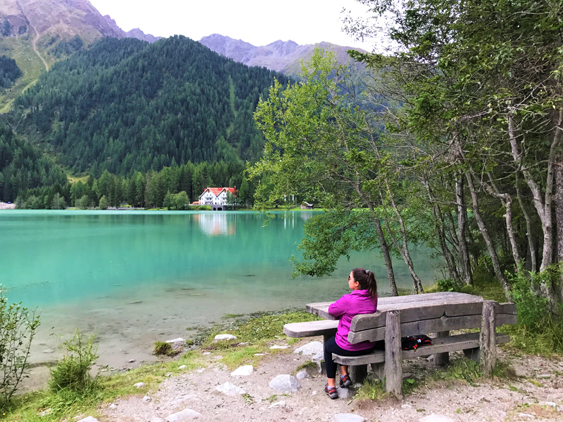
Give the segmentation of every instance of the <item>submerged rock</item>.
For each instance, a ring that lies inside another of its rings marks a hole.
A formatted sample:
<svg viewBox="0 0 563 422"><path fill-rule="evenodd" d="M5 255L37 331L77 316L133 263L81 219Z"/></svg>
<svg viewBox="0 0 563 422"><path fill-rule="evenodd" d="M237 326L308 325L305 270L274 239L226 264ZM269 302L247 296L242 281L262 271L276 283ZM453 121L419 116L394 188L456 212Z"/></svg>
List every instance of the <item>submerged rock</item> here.
<svg viewBox="0 0 563 422"><path fill-rule="evenodd" d="M299 381L293 376L287 374L283 374L277 376L270 381L269 386L274 389L280 392L285 393L293 393L298 391L301 387Z"/></svg>

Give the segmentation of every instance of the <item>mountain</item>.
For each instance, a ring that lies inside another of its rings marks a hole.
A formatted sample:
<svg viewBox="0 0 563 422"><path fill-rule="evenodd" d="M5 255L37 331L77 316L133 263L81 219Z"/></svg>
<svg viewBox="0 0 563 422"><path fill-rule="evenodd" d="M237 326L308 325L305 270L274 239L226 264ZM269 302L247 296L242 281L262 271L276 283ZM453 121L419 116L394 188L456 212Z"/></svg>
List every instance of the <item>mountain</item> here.
<svg viewBox="0 0 563 422"><path fill-rule="evenodd" d="M214 34L202 38L199 42L206 46L217 53L249 66L260 66L283 73L290 76L297 75L300 71L300 61L310 59L314 50L317 46L323 49L328 49L336 54L337 60L341 65L352 61L346 52L350 49L364 51L356 48L335 45L325 42L321 42L316 45L299 45L293 41L283 41L279 40L265 46L257 47L247 42L240 40L236 40L229 37L218 34Z"/></svg>
<svg viewBox="0 0 563 422"><path fill-rule="evenodd" d="M14 129L58 158L59 162L76 173L90 171L97 176L105 170L115 174L128 174L132 171L160 170L164 166L200 162L254 160L261 155L265 141L254 125L253 114L260 97L266 95L275 77L282 83L287 83L288 77L260 67L249 67L221 56L199 43L182 36L174 36L153 44L133 39L103 38L85 50L79 51L66 60L57 62L49 72L42 75L36 84L15 100L14 108L9 117Z"/></svg>
<svg viewBox="0 0 563 422"><path fill-rule="evenodd" d="M0 0L0 56L6 56L15 60L22 74L11 89L0 94L0 114L8 110L14 98L35 82L42 72L49 69L55 62L87 46L96 40L105 37L123 38L130 37L152 42L158 39L137 29L127 32L122 31L109 16L102 16L88 0Z"/></svg>

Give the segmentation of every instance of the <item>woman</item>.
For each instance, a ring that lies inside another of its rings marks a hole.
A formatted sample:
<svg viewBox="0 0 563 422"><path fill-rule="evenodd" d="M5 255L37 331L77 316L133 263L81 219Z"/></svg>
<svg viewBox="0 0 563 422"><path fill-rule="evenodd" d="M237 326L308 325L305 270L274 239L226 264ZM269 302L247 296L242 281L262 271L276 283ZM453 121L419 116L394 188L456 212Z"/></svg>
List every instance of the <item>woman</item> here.
<svg viewBox="0 0 563 422"><path fill-rule="evenodd" d="M374 274L370 271L362 268L357 268L352 270L348 278L348 285L352 292L343 296L337 301L329 306L328 312L340 320L338 326L336 335L328 340L324 346L324 356L328 382L324 390L331 399L338 399L335 378L337 365L332 360L332 353L345 356L357 356L370 353L376 347L374 342L363 342L355 344L349 343L347 339L353 317L359 314L368 314L376 312L377 306L377 285ZM340 386L347 388L352 384L345 365L341 365Z"/></svg>

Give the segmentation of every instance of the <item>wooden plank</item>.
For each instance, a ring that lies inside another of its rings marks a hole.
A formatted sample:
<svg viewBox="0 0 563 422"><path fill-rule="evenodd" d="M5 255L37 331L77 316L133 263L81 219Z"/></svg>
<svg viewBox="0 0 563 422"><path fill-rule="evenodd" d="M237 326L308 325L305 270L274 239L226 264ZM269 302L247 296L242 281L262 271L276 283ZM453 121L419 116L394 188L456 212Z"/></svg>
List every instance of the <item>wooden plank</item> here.
<svg viewBox="0 0 563 422"><path fill-rule="evenodd" d="M497 357L496 338L496 333L495 329L496 323L496 310L498 303L494 301L485 301L483 307L482 322L480 334L480 359L481 369L484 374L487 375L491 374L496 364Z"/></svg>
<svg viewBox="0 0 563 422"><path fill-rule="evenodd" d="M402 399L402 381L403 377L402 364L401 337L401 313L398 311L388 311L386 317L385 350L385 387L387 393L394 394L397 399Z"/></svg>
<svg viewBox="0 0 563 422"><path fill-rule="evenodd" d="M483 299L477 296L462 293L452 292L440 292L438 293L432 293L416 295L411 295L391 297L382 297L378 299L378 309L384 311L398 309L397 306L410 307L420 307L429 302L433 302L437 304L448 304L463 303L482 302ZM326 319L336 319L328 311L328 307L334 302L320 302L316 303L311 303L306 305L306 311Z"/></svg>
<svg viewBox="0 0 563 422"><path fill-rule="evenodd" d="M433 339L433 344L422 346L415 350L402 351L402 359L407 359L432 355L438 353L477 349L479 348L479 333L469 333L465 334ZM356 357L342 356L333 354L334 361L340 364L347 365L379 364L385 362L385 355L384 351L378 350L370 354ZM496 344L508 343L510 339L509 335L496 333Z"/></svg>
<svg viewBox="0 0 563 422"><path fill-rule="evenodd" d="M477 298L481 300L467 303L444 304L444 303L434 303L422 307L420 303L416 304L410 303L399 304L394 306L393 310L400 310L402 323L414 321L439 318L445 316L481 315L482 311L482 298ZM385 311L391 310L381 306L375 314L368 314L358 315L353 318L350 329L353 331L360 331L373 328L382 327L385 325Z"/></svg>
<svg viewBox="0 0 563 422"><path fill-rule="evenodd" d="M290 337L298 338L325 335L335 335L339 321L332 321L324 320L322 321L315 321L284 324L283 332Z"/></svg>
<svg viewBox="0 0 563 422"><path fill-rule="evenodd" d="M436 353L434 357L434 364L437 366L444 366L448 364L449 362L449 354L448 352L445 352L441 353ZM435 334L437 334L436 339L440 339L444 338L449 337L450 334L448 330L443 332L439 332Z"/></svg>
<svg viewBox="0 0 563 422"><path fill-rule="evenodd" d="M481 315L471 315L468 316L444 317L420 321L414 321L401 324L401 335L404 336L433 333L463 329L481 328ZM348 341L353 344L365 341L376 341L385 339L385 327L365 330L357 332L350 331L348 337ZM497 315L496 322L496 327L506 324L516 324L516 315L505 314Z"/></svg>
<svg viewBox="0 0 563 422"><path fill-rule="evenodd" d="M517 308L515 304L514 303L510 303L506 302L508 303L502 303L498 305L497 310L497 314L510 314L517 315Z"/></svg>

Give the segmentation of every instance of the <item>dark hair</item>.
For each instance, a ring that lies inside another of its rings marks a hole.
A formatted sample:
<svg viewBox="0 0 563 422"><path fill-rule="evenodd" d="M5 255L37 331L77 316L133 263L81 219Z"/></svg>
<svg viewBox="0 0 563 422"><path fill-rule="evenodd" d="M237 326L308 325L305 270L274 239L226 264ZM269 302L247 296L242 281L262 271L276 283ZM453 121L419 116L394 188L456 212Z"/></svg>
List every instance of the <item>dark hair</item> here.
<svg viewBox="0 0 563 422"><path fill-rule="evenodd" d="M354 280L358 282L362 290L368 290L369 293L372 299L375 300L377 299L377 283L374 275L371 271L361 268L356 268L352 270Z"/></svg>

